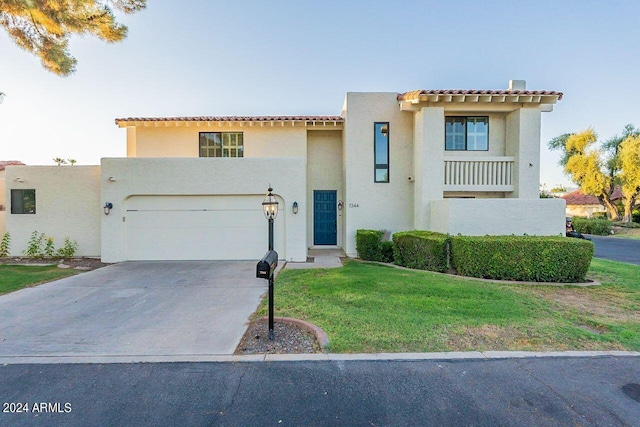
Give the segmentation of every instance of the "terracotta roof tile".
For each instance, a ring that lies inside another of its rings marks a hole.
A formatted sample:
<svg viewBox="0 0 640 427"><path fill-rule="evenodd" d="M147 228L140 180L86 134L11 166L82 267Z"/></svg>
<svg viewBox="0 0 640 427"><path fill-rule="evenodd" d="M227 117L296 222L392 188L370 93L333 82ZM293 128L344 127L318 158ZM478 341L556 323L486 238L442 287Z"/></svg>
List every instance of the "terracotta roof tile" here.
<svg viewBox="0 0 640 427"><path fill-rule="evenodd" d="M342 122L345 120L340 116L197 116L193 117L148 117L126 118L118 118L114 120L117 125L121 122L133 122L137 121L142 122L188 121L193 122L259 122L284 121L319 121Z"/></svg>
<svg viewBox="0 0 640 427"><path fill-rule="evenodd" d="M599 205L600 203L597 197L590 195L585 195L578 189L561 197L566 200L566 205ZM618 200L623 198L623 196L620 187L615 187L615 188L612 194L611 200Z"/></svg>
<svg viewBox="0 0 640 427"><path fill-rule="evenodd" d="M25 164L20 161L10 160L8 161L0 161L0 171L6 170L5 169L5 167L8 166L24 166Z"/></svg>
<svg viewBox="0 0 640 427"><path fill-rule="evenodd" d="M397 100L400 101L415 99L421 95L505 95L540 96L544 95L557 96L559 101L564 96L562 92L542 90L541 91L523 90L466 90L456 89L454 90L419 90L402 93L397 95Z"/></svg>

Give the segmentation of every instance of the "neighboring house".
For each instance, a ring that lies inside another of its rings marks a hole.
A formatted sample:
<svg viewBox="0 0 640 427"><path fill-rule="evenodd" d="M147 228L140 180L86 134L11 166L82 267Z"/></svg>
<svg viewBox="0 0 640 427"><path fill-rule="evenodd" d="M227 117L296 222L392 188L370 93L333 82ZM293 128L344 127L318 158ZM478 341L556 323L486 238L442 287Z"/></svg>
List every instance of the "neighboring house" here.
<svg viewBox="0 0 640 427"><path fill-rule="evenodd" d="M566 214L569 218L574 216L590 218L597 213L606 213L607 211L605 207L600 203L597 197L590 195L585 195L578 189L561 197L566 201ZM612 195L611 200L615 203L623 198L623 197L620 187L616 187Z"/></svg>
<svg viewBox="0 0 640 427"><path fill-rule="evenodd" d="M105 263L129 260L224 259L259 259L267 249L267 224L260 207L269 183L281 206L275 222L275 247L281 258L293 261L306 261L308 248L342 248L350 256L356 256L355 239L356 229L383 229L389 232L418 229L474 235L495 234L564 235L564 200L539 198L540 128L541 112L549 112L562 96L560 92L526 90L524 81L511 81L509 90L425 90L402 93L347 93L341 116L192 117L115 119L118 126L126 130L127 158L103 158L100 166L7 168L8 177L23 176L23 182L8 181L8 191L34 189L37 197L36 215L9 215L7 225L13 236L13 253L22 251L33 229L78 241L80 255L100 255Z"/></svg>
<svg viewBox="0 0 640 427"><path fill-rule="evenodd" d="M6 166L21 166L25 165L22 162L13 160L5 161L0 161L0 239L4 234L6 230L6 207L9 203L6 199L6 195L5 170Z"/></svg>

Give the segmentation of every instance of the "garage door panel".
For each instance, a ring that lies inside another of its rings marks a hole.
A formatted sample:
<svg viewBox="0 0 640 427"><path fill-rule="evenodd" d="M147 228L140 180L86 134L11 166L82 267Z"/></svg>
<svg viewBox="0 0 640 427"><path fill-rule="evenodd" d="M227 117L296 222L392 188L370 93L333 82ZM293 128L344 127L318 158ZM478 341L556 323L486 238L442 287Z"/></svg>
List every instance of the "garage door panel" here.
<svg viewBox="0 0 640 427"><path fill-rule="evenodd" d="M256 207L263 200L258 196L187 196L183 198L176 196L145 196L132 198L131 203L127 203L127 258L131 260L207 260L260 259L264 254L268 246L267 223L261 209ZM284 258L284 216L276 218L275 237L276 251Z"/></svg>

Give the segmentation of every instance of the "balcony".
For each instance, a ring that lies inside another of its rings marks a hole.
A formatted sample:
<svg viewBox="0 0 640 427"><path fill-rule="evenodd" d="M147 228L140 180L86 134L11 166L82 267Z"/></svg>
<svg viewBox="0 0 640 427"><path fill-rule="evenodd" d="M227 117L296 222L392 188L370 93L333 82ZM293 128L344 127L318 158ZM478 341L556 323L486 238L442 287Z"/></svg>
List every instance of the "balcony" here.
<svg viewBox="0 0 640 427"><path fill-rule="evenodd" d="M456 157L446 157L444 164L444 191L453 191L466 192L470 191L495 192L509 192L514 191L513 179L514 157Z"/></svg>

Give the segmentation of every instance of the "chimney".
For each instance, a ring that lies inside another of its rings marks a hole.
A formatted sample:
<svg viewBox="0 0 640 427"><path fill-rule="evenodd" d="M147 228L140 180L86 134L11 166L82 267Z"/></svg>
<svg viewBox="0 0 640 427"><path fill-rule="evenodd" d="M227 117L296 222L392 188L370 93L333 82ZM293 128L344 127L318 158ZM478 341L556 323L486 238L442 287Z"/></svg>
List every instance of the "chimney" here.
<svg viewBox="0 0 640 427"><path fill-rule="evenodd" d="M509 80L509 86L508 90L511 91L522 91L526 90L526 81L524 80Z"/></svg>

